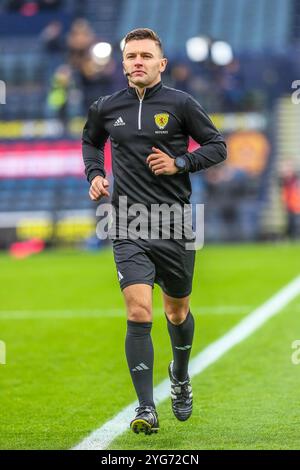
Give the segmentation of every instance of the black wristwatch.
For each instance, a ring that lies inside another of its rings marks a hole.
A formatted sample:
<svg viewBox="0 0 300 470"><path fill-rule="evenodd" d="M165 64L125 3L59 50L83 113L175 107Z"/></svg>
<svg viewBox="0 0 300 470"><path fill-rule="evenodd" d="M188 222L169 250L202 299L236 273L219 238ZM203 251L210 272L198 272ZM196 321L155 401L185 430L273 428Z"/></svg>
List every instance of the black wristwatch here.
<svg viewBox="0 0 300 470"><path fill-rule="evenodd" d="M175 160L175 165L178 169L179 170L178 173L184 173L186 170L186 162L184 158L182 157L176 157Z"/></svg>

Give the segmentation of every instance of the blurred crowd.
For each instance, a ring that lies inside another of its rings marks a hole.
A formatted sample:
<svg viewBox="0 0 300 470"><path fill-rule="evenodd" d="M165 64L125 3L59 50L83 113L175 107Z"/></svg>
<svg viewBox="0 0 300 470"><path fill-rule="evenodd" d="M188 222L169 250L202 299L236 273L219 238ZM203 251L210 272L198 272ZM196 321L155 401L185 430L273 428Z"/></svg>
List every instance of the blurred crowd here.
<svg viewBox="0 0 300 470"><path fill-rule="evenodd" d="M87 20L79 18L75 20L66 36L63 33L63 29L62 24L58 21L53 21L46 27L42 33L41 38L44 49L51 58L57 58L56 62L63 60L54 71L49 83L48 105L64 123L70 114L70 108L79 114L85 115L90 104L101 95L111 93L117 89L116 86L121 77L117 73L117 68L115 59L111 56L105 62L97 61L95 57L92 53L92 48L99 40Z"/></svg>
<svg viewBox="0 0 300 470"><path fill-rule="evenodd" d="M281 188L281 195L286 214L286 236L292 240L300 237L300 169L296 168L292 161L288 160L281 166L279 183Z"/></svg>
<svg viewBox="0 0 300 470"><path fill-rule="evenodd" d="M62 0L3 0L2 9L3 11L14 12L19 12L25 14L30 12L31 14L36 13L40 11L50 10L54 10L60 8L63 2Z"/></svg>
<svg viewBox="0 0 300 470"><path fill-rule="evenodd" d="M36 117L57 117L65 124L69 118L76 116L85 116L92 102L102 95L110 94L126 85L122 67L122 58L119 42L112 44L112 52L108 60L100 60L93 52L93 46L105 39L101 35L101 31L96 33L89 21L85 18L80 17L80 10L83 15L84 3L72 4L73 12L67 13L65 0L4 0L0 7L0 12L16 13L25 19L20 25L23 29L27 23L25 17L36 18L35 28L41 20L40 12L44 12L43 20L45 25L34 42L34 49L40 64L36 71L18 74L13 71L14 81L21 85L21 75L43 75L40 82L46 106L37 106ZM259 64L256 58L235 56L228 65L218 65L212 61L210 54L204 62L194 62L188 59L187 55L176 56L167 53L169 63L162 79L166 85L183 90L193 95L209 113L226 112L261 111L270 107L275 96L282 94L282 86L286 86L286 76L290 76L289 64L273 61L262 57ZM8 67L15 61L13 57L7 57ZM15 85L8 77L7 82ZM30 68L28 59L26 68ZM26 54L30 53L27 46ZM18 51L10 50L11 54ZM48 15L48 24L45 19ZM13 66L17 69L18 65Z"/></svg>
<svg viewBox="0 0 300 470"><path fill-rule="evenodd" d="M63 31L63 25L58 21L51 22L40 35L44 51L53 59L57 58L58 67L53 72L49 83L48 106L63 122L71 112L85 115L88 108L92 102L102 95L110 94L126 85L122 70L120 44L113 45L113 52L107 61L99 61L92 52L93 45L101 41L101 37L97 36L87 20L79 18L74 21L66 36ZM242 68L237 57L228 66L219 66L208 60L201 63L193 63L187 59L175 59L171 58L163 78L165 84L185 91L196 97L210 113L223 111L228 112L260 110L265 106L265 98L262 93L255 90L251 91L246 85ZM75 96L79 102L78 107L74 106Z"/></svg>

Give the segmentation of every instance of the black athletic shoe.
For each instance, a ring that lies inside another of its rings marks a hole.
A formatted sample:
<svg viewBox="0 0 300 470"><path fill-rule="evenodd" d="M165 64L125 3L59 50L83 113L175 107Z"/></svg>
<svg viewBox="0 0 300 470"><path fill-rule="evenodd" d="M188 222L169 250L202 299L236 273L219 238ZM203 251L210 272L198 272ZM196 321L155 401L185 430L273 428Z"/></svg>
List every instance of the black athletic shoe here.
<svg viewBox="0 0 300 470"><path fill-rule="evenodd" d="M159 428L158 416L155 408L151 406L141 406L135 409L137 413L134 419L130 422L130 427L133 431L133 432L138 434L142 432L147 435L158 432Z"/></svg>
<svg viewBox="0 0 300 470"><path fill-rule="evenodd" d="M173 360L169 365L168 371L171 383L171 393L172 409L175 416L179 421L185 421L192 415L193 401L192 389L189 375L186 381L182 382L178 381L173 374Z"/></svg>

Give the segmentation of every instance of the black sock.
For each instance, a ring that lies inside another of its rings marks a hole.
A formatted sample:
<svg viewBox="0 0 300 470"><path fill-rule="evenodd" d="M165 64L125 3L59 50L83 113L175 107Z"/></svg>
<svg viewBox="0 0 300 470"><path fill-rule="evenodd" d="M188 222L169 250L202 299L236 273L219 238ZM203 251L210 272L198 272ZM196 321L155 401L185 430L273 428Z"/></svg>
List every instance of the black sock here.
<svg viewBox="0 0 300 470"><path fill-rule="evenodd" d="M175 377L180 381L184 381L187 379L188 371L188 363L192 345L194 332L194 319L192 313L189 311L186 318L182 324L176 325L170 322L166 315L167 320L168 328L172 346L174 363L173 366L173 372Z"/></svg>
<svg viewBox="0 0 300 470"><path fill-rule="evenodd" d="M127 323L127 332L125 344L126 355L127 361L131 376L138 398L140 406L154 406L153 395L153 372L154 354L151 334L152 322L139 323L128 320Z"/></svg>

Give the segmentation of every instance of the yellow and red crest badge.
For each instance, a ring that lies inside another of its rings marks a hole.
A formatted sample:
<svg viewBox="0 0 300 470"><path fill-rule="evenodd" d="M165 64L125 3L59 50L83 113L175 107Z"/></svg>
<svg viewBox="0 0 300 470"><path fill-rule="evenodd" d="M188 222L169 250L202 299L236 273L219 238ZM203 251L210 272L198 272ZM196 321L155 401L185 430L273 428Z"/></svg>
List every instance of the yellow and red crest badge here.
<svg viewBox="0 0 300 470"><path fill-rule="evenodd" d="M164 129L168 123L169 118L169 114L165 113L159 113L161 114L157 114L154 116L155 122L156 124L159 129Z"/></svg>

